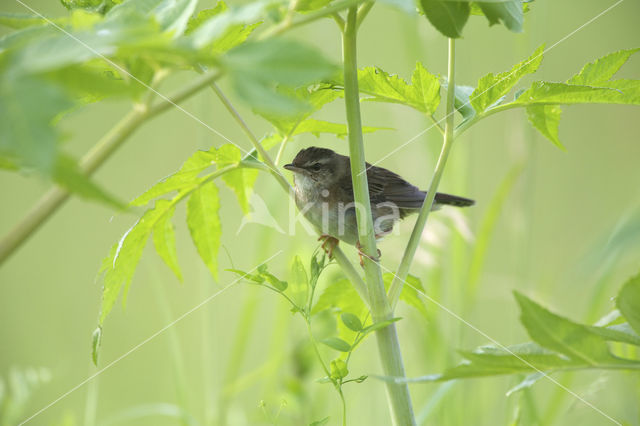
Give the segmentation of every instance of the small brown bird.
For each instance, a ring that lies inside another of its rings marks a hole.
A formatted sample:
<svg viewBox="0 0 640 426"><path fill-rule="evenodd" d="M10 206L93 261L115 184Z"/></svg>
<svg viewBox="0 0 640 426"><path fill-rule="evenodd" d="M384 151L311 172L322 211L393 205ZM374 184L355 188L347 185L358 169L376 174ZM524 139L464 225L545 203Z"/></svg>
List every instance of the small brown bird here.
<svg viewBox="0 0 640 426"><path fill-rule="evenodd" d="M291 163L283 166L294 173L295 197L297 207L322 235L320 239L325 240L323 246L329 253L334 245L340 240L359 248L359 242L354 199L349 157L341 155L329 149L314 147L310 147L299 152ZM367 175L373 221L376 238L380 238L392 231L396 222L411 214L419 212L427 193L409 183L397 174L380 167L372 166L367 163ZM432 210L437 209L443 205L450 205L458 207L466 207L474 204L474 200L441 193L436 193Z"/></svg>

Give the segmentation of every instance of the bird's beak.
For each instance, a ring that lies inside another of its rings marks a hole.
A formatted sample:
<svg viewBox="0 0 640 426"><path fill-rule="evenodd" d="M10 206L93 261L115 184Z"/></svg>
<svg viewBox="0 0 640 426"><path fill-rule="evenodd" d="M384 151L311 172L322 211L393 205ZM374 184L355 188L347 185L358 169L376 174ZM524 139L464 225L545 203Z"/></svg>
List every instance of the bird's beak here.
<svg viewBox="0 0 640 426"><path fill-rule="evenodd" d="M304 169L295 166L292 164L287 164L282 167L285 169L294 172L300 172Z"/></svg>

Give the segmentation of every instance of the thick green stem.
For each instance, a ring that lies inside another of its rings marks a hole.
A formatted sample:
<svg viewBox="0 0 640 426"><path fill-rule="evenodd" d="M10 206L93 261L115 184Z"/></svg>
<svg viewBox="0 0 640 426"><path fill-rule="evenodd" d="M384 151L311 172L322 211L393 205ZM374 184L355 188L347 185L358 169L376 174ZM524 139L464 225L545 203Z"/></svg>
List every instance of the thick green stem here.
<svg viewBox="0 0 640 426"><path fill-rule="evenodd" d="M425 199L397 272L395 275L389 290L389 298L392 309L394 309L409 271L411 264L418 246L432 206L438 186L440 182L448 157L450 151L454 141L454 107L455 73L455 43L454 39L449 39L448 64L448 85L446 103L446 108L444 140L438 161Z"/></svg>
<svg viewBox="0 0 640 426"><path fill-rule="evenodd" d="M370 307L373 321L377 322L391 319L392 313L385 291L380 266L373 259L377 252L368 188L362 131L357 73L357 7L351 7L348 12L343 38L344 87L351 169L354 192L360 246L365 254L364 266L370 302ZM376 332L380 358L385 375L405 377L405 374L395 323ZM414 425L415 421L407 384L386 383L386 387L393 425Z"/></svg>

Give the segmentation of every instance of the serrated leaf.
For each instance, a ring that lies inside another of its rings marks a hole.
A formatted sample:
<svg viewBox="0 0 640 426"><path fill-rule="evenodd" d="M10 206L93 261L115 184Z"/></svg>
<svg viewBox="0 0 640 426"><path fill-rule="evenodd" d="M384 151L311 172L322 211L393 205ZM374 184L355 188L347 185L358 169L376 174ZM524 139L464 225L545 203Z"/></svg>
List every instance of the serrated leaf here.
<svg viewBox="0 0 640 426"><path fill-rule="evenodd" d="M164 0L154 9L153 14L155 18L160 25L163 31L171 32L174 39L182 35L185 31L192 14L194 13L198 0Z"/></svg>
<svg viewBox="0 0 640 426"><path fill-rule="evenodd" d="M446 36L452 38L458 38L462 36L462 30L468 19L470 12L470 7L468 2L464 1L436 0L420 0L420 4L422 9L430 23L440 32Z"/></svg>
<svg viewBox="0 0 640 426"><path fill-rule="evenodd" d="M331 361L330 366L330 374L332 379L337 380L347 377L349 372L347 366L346 362L340 359L336 359Z"/></svg>
<svg viewBox="0 0 640 426"><path fill-rule="evenodd" d="M587 103L637 104L640 104L640 80L616 80L607 82L606 87L581 86L562 83L546 82L534 82L530 88L525 91L513 102L514 104L531 105L549 104L554 105L565 105Z"/></svg>
<svg viewBox="0 0 640 426"><path fill-rule="evenodd" d="M205 22L217 15L228 10L228 6L223 0L219 0L213 8L204 9L200 11L188 21L186 30L185 31L185 35L189 35L198 28Z"/></svg>
<svg viewBox="0 0 640 426"><path fill-rule="evenodd" d="M599 86L604 84L606 88L606 82L611 79L620 68L626 63L630 56L640 51L640 49L629 49L612 53L598 59L591 63L585 65L580 72L567 81L568 84L579 85Z"/></svg>
<svg viewBox="0 0 640 426"><path fill-rule="evenodd" d="M528 118L531 124L544 136L561 149L566 150L558 138L558 128L562 111L560 107L556 105L531 105L526 108Z"/></svg>
<svg viewBox="0 0 640 426"><path fill-rule="evenodd" d="M222 175L222 179L232 191L233 190L244 213L247 214L250 212L249 199L256 179L258 175L258 171L254 169L237 168ZM215 150L216 162L219 168L228 165L238 164L242 159L242 154L239 148L231 144L226 144Z"/></svg>
<svg viewBox="0 0 640 426"><path fill-rule="evenodd" d="M189 198L187 205L187 224L193 241L200 256L211 273L217 281L218 273L217 267L218 263L217 258L220 245L221 232L222 232L218 211L220 206L217 187L214 182L209 182L194 191Z"/></svg>
<svg viewBox="0 0 640 426"><path fill-rule="evenodd" d="M147 204L152 200L162 195L176 191L194 187L201 181L198 177L203 171L215 164L217 158L214 150L212 151L197 151L190 157L185 162L177 172L161 180L130 203L131 205L138 206Z"/></svg>
<svg viewBox="0 0 640 426"><path fill-rule="evenodd" d="M110 254L103 261L99 274L103 274L103 286L101 311L99 324L102 324L117 300L118 296L122 292L123 305L125 305L128 292L132 279L147 242L155 225L162 216L167 213L170 206L165 203L160 203L145 212L141 218L125 233L118 243L111 247Z"/></svg>
<svg viewBox="0 0 640 426"><path fill-rule="evenodd" d="M166 212L158 221L153 230L153 241L156 251L165 263L174 273L179 280L183 280L177 257L175 242L175 236L174 227L171 221L175 210L173 203L167 200L158 200L156 206L166 206Z"/></svg>
<svg viewBox="0 0 640 426"><path fill-rule="evenodd" d="M344 124L335 123L309 118L298 124L292 134L293 136L306 133L310 133L318 137L321 133L332 134L340 138L346 137L348 133L347 126ZM393 130L390 128L380 127L362 126L362 133L372 133L381 130Z"/></svg>
<svg viewBox="0 0 640 426"><path fill-rule="evenodd" d="M309 282L306 270L299 256L295 256L292 262L291 266L289 284L289 293L291 298L296 304L300 308L306 309L309 286Z"/></svg>
<svg viewBox="0 0 640 426"><path fill-rule="evenodd" d="M572 360L577 361L590 365L596 365L600 363L615 363L619 360L612 356L606 343L602 337L591 332L588 327L574 322L550 312L522 294L516 291L514 293L521 310L520 318L530 337L539 344L544 347L568 356Z"/></svg>
<svg viewBox="0 0 640 426"><path fill-rule="evenodd" d="M346 327L355 332L359 332L364 328L360 320L357 316L353 314L348 312L341 313L341 319L343 323Z"/></svg>
<svg viewBox="0 0 640 426"><path fill-rule="evenodd" d="M338 351L345 352L349 352L351 348L351 345L345 341L337 337L332 337L324 339L320 342Z"/></svg>
<svg viewBox="0 0 640 426"><path fill-rule="evenodd" d="M524 19L523 6L522 0L507 0L503 1L481 2L475 3L477 4L488 21L490 26L502 22L511 32L522 32Z"/></svg>
<svg viewBox="0 0 640 426"><path fill-rule="evenodd" d="M635 332L640 334L640 275L636 275L636 276L628 280L623 286L616 299L616 305L629 324L635 331Z"/></svg>
<svg viewBox="0 0 640 426"><path fill-rule="evenodd" d="M417 62L412 75L411 85L397 75L391 75L377 67L366 67L358 71L359 89L362 94L370 95L372 98L363 98L365 100L403 104L411 107L425 114L432 115L440 104L440 82L436 76L428 72L421 63Z"/></svg>
<svg viewBox="0 0 640 426"><path fill-rule="evenodd" d="M530 57L517 64L509 71L497 74L489 73L480 79L476 88L470 97L471 104L478 113L481 113L501 100L515 85L523 76L533 73L537 70L542 60L542 55L544 51L544 45L540 45L533 53Z"/></svg>

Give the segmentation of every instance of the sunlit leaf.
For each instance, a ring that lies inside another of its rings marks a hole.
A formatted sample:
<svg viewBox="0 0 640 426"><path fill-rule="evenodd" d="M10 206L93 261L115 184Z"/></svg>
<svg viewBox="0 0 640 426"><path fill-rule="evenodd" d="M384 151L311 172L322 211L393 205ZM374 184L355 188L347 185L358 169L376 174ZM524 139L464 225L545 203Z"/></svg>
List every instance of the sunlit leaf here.
<svg viewBox="0 0 640 426"><path fill-rule="evenodd" d="M217 258L220 245L221 231L222 231L218 211L220 206L217 187L214 182L209 182L192 192L187 203L187 224L193 241L200 256L215 279L218 277L218 263Z"/></svg>
<svg viewBox="0 0 640 426"><path fill-rule="evenodd" d="M239 168L230 171L222 175L222 179L229 188L233 190L244 213L248 214L250 210L249 200L253 187L258 175L258 171L254 169ZM228 165L238 164L242 159L242 153L239 148L231 144L225 144L215 151L215 160L219 168Z"/></svg>
<svg viewBox="0 0 640 426"><path fill-rule="evenodd" d="M43 25L48 22L43 18L33 14L0 12L0 25L2 25L14 29L20 29L29 27L37 25Z"/></svg>
<svg viewBox="0 0 640 426"><path fill-rule="evenodd" d="M552 105L565 105L587 103L639 104L640 104L640 80L615 80L607 82L606 87L599 87L572 85L564 83L544 82L534 82L532 86L521 94L514 102L514 104L529 105L551 104Z"/></svg>
<svg viewBox="0 0 640 426"><path fill-rule="evenodd" d="M169 203L158 203L151 209L147 210L144 214L123 236L118 243L111 247L110 254L103 260L100 272L103 276L103 285L102 304L100 318L100 324L102 324L114 305L120 293L122 292L123 305L125 304L129 288L138 263L154 226L171 207Z"/></svg>
<svg viewBox="0 0 640 426"><path fill-rule="evenodd" d="M510 71L496 74L490 73L481 78L470 98L472 107L479 113L482 113L488 108L497 103L506 95L523 76L533 73L537 70L542 60L542 56L544 49L544 45L540 45L533 53L530 57L521 62L514 65Z"/></svg>
<svg viewBox="0 0 640 426"><path fill-rule="evenodd" d="M618 308L635 332L640 334L640 275L636 275L636 276L628 280L621 289L616 299L616 304Z"/></svg>
<svg viewBox="0 0 640 426"><path fill-rule="evenodd" d="M422 298L420 297L418 292L424 292L424 289L419 278L409 274L406 279L401 292L399 300L400 300L415 308L426 318L428 317L428 312ZM392 272L383 274L383 279L385 287L388 290L395 276Z"/></svg>
<svg viewBox="0 0 640 426"><path fill-rule="evenodd" d="M343 312L350 312L359 316L366 312L366 308L364 304L351 283L345 279L333 281L328 285L318 298L318 299L312 310L314 314L327 309L338 308Z"/></svg>
<svg viewBox="0 0 640 426"><path fill-rule="evenodd" d="M362 329L362 334L365 335L376 331L384 328L395 322L399 321L403 318L399 317L395 317L388 320L380 321L366 327Z"/></svg>
<svg viewBox="0 0 640 426"><path fill-rule="evenodd" d="M446 36L452 38L458 38L462 36L462 30L468 19L470 12L470 7L468 2L464 1L436 0L420 0L420 4L422 9L430 23L440 32Z"/></svg>
<svg viewBox="0 0 640 426"><path fill-rule="evenodd" d="M615 74L627 61L633 54L638 52L640 49L630 49L628 50L623 50L609 54L595 61L584 66L580 72L567 81L568 84L578 85L603 86L607 87L606 82L612 78Z"/></svg>
<svg viewBox="0 0 640 426"><path fill-rule="evenodd" d="M555 145L564 150L565 149L558 137L558 128L562 111L560 107L556 105L531 105L526 108L528 118L531 124L544 136L554 143Z"/></svg>
<svg viewBox="0 0 640 426"><path fill-rule="evenodd" d="M173 206L168 206L173 202L166 200L158 200L156 206L166 207L166 213L160 217L153 230L153 241L156 251L167 265L174 273L179 280L182 281L182 274L178 262L175 243L175 234L174 227L171 220L175 210Z"/></svg>
<svg viewBox="0 0 640 426"><path fill-rule="evenodd" d="M194 13L198 0L163 0L152 13L160 25L163 31L171 32L174 38L182 35L185 31L191 15Z"/></svg>
<svg viewBox="0 0 640 426"><path fill-rule="evenodd" d="M310 133L318 137L321 133L332 134L340 138L346 137L348 132L346 124L335 123L309 118L298 124L292 134L294 136L299 134ZM362 126L362 133L372 133L381 130L393 130L390 128L380 127Z"/></svg>
<svg viewBox="0 0 640 426"><path fill-rule="evenodd" d="M595 365L599 363L615 363L619 360L611 354L605 340L600 336L593 333L585 326L566 319L547 310L519 292L514 292L521 310L521 320L531 338L539 344L544 347L563 354L574 360L590 365Z"/></svg>
<svg viewBox="0 0 640 426"><path fill-rule="evenodd" d="M161 180L130 203L135 206L144 205L156 198L162 195L183 189L195 187L201 180L197 178L203 171L214 165L217 157L216 158L215 149L212 151L196 151L181 167L179 171Z"/></svg>
<svg viewBox="0 0 640 426"><path fill-rule="evenodd" d="M628 323L623 323L604 327L599 327L593 326L589 327L590 331L602 337L608 341L613 341L631 344L633 345L640 346L640 337Z"/></svg>
<svg viewBox="0 0 640 426"><path fill-rule="evenodd" d="M437 77L427 71L422 64L418 62L412 76L411 85L397 75L391 75L379 68L373 67L366 67L358 71L359 89L362 94L372 96L366 100L403 104L411 107L423 113L430 115L434 113L440 102L440 83Z"/></svg>

